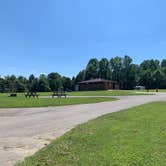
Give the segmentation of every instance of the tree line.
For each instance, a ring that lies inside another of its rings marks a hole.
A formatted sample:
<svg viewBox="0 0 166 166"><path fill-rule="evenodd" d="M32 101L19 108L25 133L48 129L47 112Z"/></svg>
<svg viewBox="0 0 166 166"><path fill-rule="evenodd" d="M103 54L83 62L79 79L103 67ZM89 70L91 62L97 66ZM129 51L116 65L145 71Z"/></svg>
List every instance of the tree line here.
<svg viewBox="0 0 166 166"><path fill-rule="evenodd" d="M160 63L160 61L155 59L145 60L140 64L134 64L132 58L126 55L122 57L117 56L111 59L103 58L101 60L95 59L97 58L90 59L85 69L79 72L80 73L76 76L75 81L76 83L81 81L90 79L95 78L101 78L116 81L120 84L120 88L123 89L132 89L136 86L145 86L147 90L148 89L151 89L166 88L166 59L163 59Z"/></svg>
<svg viewBox="0 0 166 166"><path fill-rule="evenodd" d="M0 91L1 93L8 92L23 92L27 91L32 92L41 92L56 91L60 88L63 88L65 91L73 89L74 83L69 77L61 76L60 74L52 72L53 73L47 74L49 75L42 74L38 77L35 77L33 74L28 77L30 78L27 78L22 76L16 77L15 75L7 76L3 78L1 76L0 81Z"/></svg>
<svg viewBox="0 0 166 166"><path fill-rule="evenodd" d="M68 77L62 76L59 73L53 72L47 75L43 74L36 78L33 74L29 76L29 78L22 76L17 77L14 75L4 77L0 77L0 92L26 92L24 91L39 92L56 91L60 88L64 88L62 89L66 91L74 90L74 86L80 82L86 80L98 78L106 79L116 81L119 83L121 89L132 89L136 86L141 85L139 86L144 86L148 89L161 88L166 88L166 58L161 61L153 59L148 60L144 60L141 64L134 64L132 58L126 55L122 57L117 56L111 59L103 58L99 60L95 58L90 59L85 69L82 70L74 77L72 79Z"/></svg>

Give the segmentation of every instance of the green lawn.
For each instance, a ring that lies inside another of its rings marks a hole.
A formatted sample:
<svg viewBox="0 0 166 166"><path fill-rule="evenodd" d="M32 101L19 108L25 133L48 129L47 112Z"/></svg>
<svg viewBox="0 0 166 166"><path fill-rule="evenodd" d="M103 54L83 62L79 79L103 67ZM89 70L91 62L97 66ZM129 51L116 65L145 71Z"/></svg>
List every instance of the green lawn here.
<svg viewBox="0 0 166 166"><path fill-rule="evenodd" d="M72 92L68 92L66 93L70 96L124 96L139 95L148 95L148 94L150 95L151 93L136 93L140 91L128 90L114 90L110 91L104 90L102 91L84 91ZM53 93L49 92L43 92L45 93L41 92L43 93L38 93L42 96L49 96Z"/></svg>
<svg viewBox="0 0 166 166"><path fill-rule="evenodd" d="M158 89L158 92L166 92L166 89ZM156 92L156 89L150 89L149 92ZM147 92L147 90L140 90L143 92Z"/></svg>
<svg viewBox="0 0 166 166"><path fill-rule="evenodd" d="M90 97L86 98L65 98L67 99L63 98L59 99L60 98L37 98L39 99L33 98L27 98L26 100L25 96L22 95L24 94L18 94L18 97L14 98L12 97L8 97L8 94L1 94L0 97L0 108L11 108L34 107L39 107L56 106L70 105L81 104L95 103L107 101L111 101L115 100L115 99L108 97L103 97L105 98L100 97L94 98Z"/></svg>
<svg viewBox="0 0 166 166"><path fill-rule="evenodd" d="M18 164L18 166L162 166L166 165L166 102L159 102L157 103L152 103L144 105L127 110L106 115L96 119L84 124L80 125L63 136L54 141L50 144L32 156L25 159L22 163Z"/></svg>

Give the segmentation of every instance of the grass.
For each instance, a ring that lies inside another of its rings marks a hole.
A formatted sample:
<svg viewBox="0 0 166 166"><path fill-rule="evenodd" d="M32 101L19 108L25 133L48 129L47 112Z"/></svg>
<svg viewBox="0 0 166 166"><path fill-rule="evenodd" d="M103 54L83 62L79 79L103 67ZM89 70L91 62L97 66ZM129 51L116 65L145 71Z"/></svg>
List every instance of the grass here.
<svg viewBox="0 0 166 166"><path fill-rule="evenodd" d="M63 98L59 99L60 98L37 98L39 99L33 98L27 98L26 100L25 96L22 95L24 94L18 94L18 97L14 98L12 97L8 97L8 94L1 94L0 97L0 108L18 108L35 107L39 107L56 106L72 105L79 104L97 103L99 102L112 101L116 99L105 97L98 97L94 98L90 97L86 98L65 98L67 99Z"/></svg>
<svg viewBox="0 0 166 166"><path fill-rule="evenodd" d="M125 96L140 95L149 95L152 93L136 93L140 91L128 90L114 90L110 91L104 90L100 90L102 91L84 91L72 92L68 92L66 93L70 96ZM42 93L38 93L42 96L49 96L53 93L49 92L46 92Z"/></svg>
<svg viewBox="0 0 166 166"><path fill-rule="evenodd" d="M158 89L158 92L166 92L166 89ZM156 92L156 89L150 89L149 92ZM147 90L140 90L143 92L147 92Z"/></svg>
<svg viewBox="0 0 166 166"><path fill-rule="evenodd" d="M57 106L69 105L80 104L97 103L99 102L116 100L112 98L108 98L108 96L122 96L141 95L147 95L147 93L136 93L135 91L119 90L115 90L113 91L90 91L72 92L67 92L68 96L77 96L77 98L71 98L63 99L65 98L59 99L55 98L53 99L49 98L45 98L33 99L34 98L26 99L25 97L25 93L18 93L18 97L16 98L7 97L11 94L7 93L1 93L0 96L0 108L13 108L31 107L38 107ZM52 94L52 92L38 92L39 96L51 96ZM89 96L86 98L79 98L79 96ZM94 99L94 96L98 96L99 97L95 97ZM92 97L90 96L93 96L93 99Z"/></svg>
<svg viewBox="0 0 166 166"><path fill-rule="evenodd" d="M152 103L133 108L127 110L114 113L103 116L84 124L80 125L74 129L67 133L36 153L32 156L27 158L16 166L85 166L130 166L164 166L166 162L166 102L158 102L156 103Z"/></svg>

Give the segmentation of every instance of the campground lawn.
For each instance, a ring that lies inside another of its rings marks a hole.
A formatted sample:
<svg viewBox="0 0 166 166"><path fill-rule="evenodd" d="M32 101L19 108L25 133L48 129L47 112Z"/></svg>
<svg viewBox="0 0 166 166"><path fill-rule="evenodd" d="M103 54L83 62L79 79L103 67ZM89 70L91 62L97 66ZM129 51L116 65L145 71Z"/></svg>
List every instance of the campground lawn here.
<svg viewBox="0 0 166 166"><path fill-rule="evenodd" d="M35 107L39 107L56 106L73 105L78 104L82 104L97 103L101 102L110 101L116 100L116 99L109 97L96 97L78 98L80 97L74 98L24 98L26 97L22 94L18 94L18 97L8 97L9 94L1 94L0 97L0 108L20 108Z"/></svg>
<svg viewBox="0 0 166 166"><path fill-rule="evenodd" d="M70 96L125 96L140 95L150 95L153 93L146 93L146 91L144 91L144 94L142 91L126 90L100 90L98 91L78 91L68 92L66 93ZM50 92L43 92L38 94L40 94L40 96L51 96L52 93ZM140 92L142 93L137 93Z"/></svg>
<svg viewBox="0 0 166 166"><path fill-rule="evenodd" d="M140 95L148 95L148 93L137 93L136 91L132 90L109 90L111 91L106 90L104 91L84 91L74 92L70 92L69 95L74 96L125 96Z"/></svg>
<svg viewBox="0 0 166 166"><path fill-rule="evenodd" d="M158 89L158 92L166 92L166 89ZM153 92L152 93L157 91L155 90L157 89L150 89L149 92ZM139 91L146 92L147 92L147 90L141 90Z"/></svg>
<svg viewBox="0 0 166 166"><path fill-rule="evenodd" d="M53 165L62 166L93 166L91 165L101 166L164 166L166 162L166 102L156 102L132 108L127 110L109 114L98 118L87 123L80 125L74 129L57 139L47 146L39 151L31 157L28 157L23 161L16 166L55 166Z"/></svg>
<svg viewBox="0 0 166 166"><path fill-rule="evenodd" d="M71 92L67 92L67 94L69 97L67 99L63 98L59 99L57 98L51 99L53 98L42 98L43 96L47 96L51 97L52 93L53 92L38 92L39 96L39 98L38 99L34 98L25 98L25 93L17 93L18 97L7 97L11 94L7 93L0 93L0 108L13 108L32 107L38 107L57 106L70 105L79 104L98 103L98 102L111 101L116 99L109 97L112 96L123 96L142 95L150 95L153 93L143 93L145 92L138 93L134 91L130 90L116 90L108 91L104 90L106 91L85 91ZM86 98L82 98L78 96L86 96ZM70 98L70 96L76 96L74 98Z"/></svg>

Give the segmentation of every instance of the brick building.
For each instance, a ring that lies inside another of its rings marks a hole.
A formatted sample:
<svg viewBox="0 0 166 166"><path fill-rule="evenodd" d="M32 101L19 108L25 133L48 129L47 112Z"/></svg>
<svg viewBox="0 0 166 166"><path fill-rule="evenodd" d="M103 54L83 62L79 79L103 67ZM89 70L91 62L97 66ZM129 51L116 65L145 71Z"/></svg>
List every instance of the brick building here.
<svg viewBox="0 0 166 166"><path fill-rule="evenodd" d="M100 79L93 79L80 82L79 83L79 90L82 91L87 91L104 90L115 89L119 89L119 84L115 81L108 80L102 79L98 78Z"/></svg>

